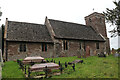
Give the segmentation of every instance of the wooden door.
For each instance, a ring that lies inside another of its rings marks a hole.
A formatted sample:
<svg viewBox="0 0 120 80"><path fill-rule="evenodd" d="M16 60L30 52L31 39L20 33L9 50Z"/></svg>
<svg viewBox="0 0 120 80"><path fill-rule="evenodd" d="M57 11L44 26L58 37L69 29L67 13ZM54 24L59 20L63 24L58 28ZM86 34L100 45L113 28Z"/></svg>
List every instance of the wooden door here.
<svg viewBox="0 0 120 80"><path fill-rule="evenodd" d="M90 47L88 46L86 46L86 57L90 56Z"/></svg>

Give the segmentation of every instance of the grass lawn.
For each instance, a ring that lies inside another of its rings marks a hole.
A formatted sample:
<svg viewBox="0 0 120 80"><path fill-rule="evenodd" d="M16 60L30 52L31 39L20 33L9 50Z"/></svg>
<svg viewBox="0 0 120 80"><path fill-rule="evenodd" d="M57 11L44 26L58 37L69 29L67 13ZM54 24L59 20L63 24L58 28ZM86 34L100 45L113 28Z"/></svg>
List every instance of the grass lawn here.
<svg viewBox="0 0 120 80"><path fill-rule="evenodd" d="M17 62L9 61L10 62L5 62L3 67L2 68L2 78L24 78L24 75L21 69L19 69L19 64L18 66Z"/></svg>
<svg viewBox="0 0 120 80"><path fill-rule="evenodd" d="M56 62L57 64L58 62L59 61L64 64L66 62L71 62L75 60L82 60L84 61L83 64L79 63L78 62L75 66L75 71L71 68L73 67L68 66L70 67L64 69L63 72L64 73L58 76L54 76L51 78L118 78L118 58L114 57L111 55L109 55L109 56L105 58L101 58L96 56L92 56L87 58L77 58L76 56L74 57L67 57L51 58L47 58L50 60L54 59ZM21 69L19 69L19 65L15 62L11 61L7 62L6 61L2 71L2 77L5 78L23 78L25 77Z"/></svg>

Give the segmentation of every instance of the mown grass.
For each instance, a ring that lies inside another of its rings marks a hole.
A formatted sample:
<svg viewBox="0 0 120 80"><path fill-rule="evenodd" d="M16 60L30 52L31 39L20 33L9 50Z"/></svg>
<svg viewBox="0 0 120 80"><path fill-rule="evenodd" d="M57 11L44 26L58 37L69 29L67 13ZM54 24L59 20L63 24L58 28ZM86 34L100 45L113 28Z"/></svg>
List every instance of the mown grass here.
<svg viewBox="0 0 120 80"><path fill-rule="evenodd" d="M83 64L79 63L78 62L75 66L75 72L70 65L69 67L68 65L68 68L64 68L63 72L61 75L56 76L52 76L52 78L118 78L118 58L114 57L111 55L105 58L94 56L93 56L86 58L77 58L76 56L74 57L67 57L51 58L46 58L47 61L47 59L51 61L52 59L56 61L57 64L60 61L63 65L66 62L71 62L75 60L82 60L84 61ZM19 65L15 62L11 61L7 62L6 61L2 71L2 77L5 78L23 78L25 77L21 69L19 69ZM64 67L64 65L62 66Z"/></svg>
<svg viewBox="0 0 120 80"><path fill-rule="evenodd" d="M78 60L83 60L84 62L83 64L77 63L75 69L77 70L73 71L72 68L73 67L68 67L68 69L65 69L63 74L59 76L53 76L53 78L118 78L118 58L116 58L111 55L105 58L100 58L96 56L92 56L87 58L79 58L75 57L63 58L55 58L56 61L61 61L63 64L65 61L68 62L76 60L80 59Z"/></svg>
<svg viewBox="0 0 120 80"><path fill-rule="evenodd" d="M5 62L3 67L2 70L2 78L24 78L25 77L21 69L19 69L19 66L16 62L12 61L7 61L9 62Z"/></svg>

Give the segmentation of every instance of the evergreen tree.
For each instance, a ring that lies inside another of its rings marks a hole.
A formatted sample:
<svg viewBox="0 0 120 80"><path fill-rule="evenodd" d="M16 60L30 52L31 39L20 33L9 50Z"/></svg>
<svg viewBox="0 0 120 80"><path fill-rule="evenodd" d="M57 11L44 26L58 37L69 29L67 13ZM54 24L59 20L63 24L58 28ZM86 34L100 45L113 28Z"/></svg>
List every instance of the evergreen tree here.
<svg viewBox="0 0 120 80"><path fill-rule="evenodd" d="M118 34L120 37L120 1L117 2L117 1L112 2L114 3L116 7L113 9L106 8L106 12L103 12L103 14L105 15L106 21L109 23L113 23L111 24L115 26L113 26L114 28L114 29L108 32L112 33L111 34L111 37L116 37Z"/></svg>

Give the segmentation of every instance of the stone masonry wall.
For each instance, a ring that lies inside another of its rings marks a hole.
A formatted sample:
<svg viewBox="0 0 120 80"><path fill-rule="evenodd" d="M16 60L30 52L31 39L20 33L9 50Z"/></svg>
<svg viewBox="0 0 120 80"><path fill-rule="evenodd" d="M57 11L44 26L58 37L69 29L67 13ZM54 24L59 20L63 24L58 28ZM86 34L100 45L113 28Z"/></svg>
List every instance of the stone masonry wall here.
<svg viewBox="0 0 120 80"><path fill-rule="evenodd" d="M102 42L99 42L99 49L96 49L96 43L98 42L92 41L86 41L72 40L66 40L68 43L68 50L64 50L63 47L63 40L59 40L61 44L62 48L60 53L59 54L60 57L66 57L73 56L77 56L78 51L80 51L80 44L81 42L81 46L84 50L84 43L86 47L89 46L90 48L90 55L92 56L97 54L98 53L104 52L105 50L105 45L104 44L106 43Z"/></svg>
<svg viewBox="0 0 120 80"><path fill-rule="evenodd" d="M41 56L45 58L48 57L53 57L54 56L53 45L54 44L47 44L47 52L42 52L41 45L41 43L25 43L26 45L26 52L21 52L19 51L19 47L20 43L18 42L8 42L8 61L16 59L23 59L28 56Z"/></svg>
<svg viewBox="0 0 120 80"><path fill-rule="evenodd" d="M106 39L107 35L106 28L104 15L100 13L94 13L90 15L86 17L85 16L86 25L93 27L98 33L101 33Z"/></svg>
<svg viewBox="0 0 120 80"><path fill-rule="evenodd" d="M107 32L106 28L105 19L104 15L100 13L95 12L91 14L90 15L85 17L86 25L93 27L94 30L101 34L102 34L102 35L106 40L106 45L104 44L106 47L106 52L109 53L110 53L110 47L109 38L107 36Z"/></svg>
<svg viewBox="0 0 120 80"><path fill-rule="evenodd" d="M26 45L26 52L21 52L19 51L19 47L20 43L18 42L8 42L8 52L7 50L8 54L8 61L18 59L23 59L28 56L41 56L45 58L56 57L66 57L73 56L77 56L77 54L80 49L80 44L80 42L82 46L81 47L84 48L84 42L86 47L89 46L90 48L90 55L92 56L97 54L98 53L104 52L105 50L104 42L99 42L99 49L96 49L96 42L92 41L86 41L70 40L66 40L68 43L68 50L64 50L63 47L63 40L59 40L59 44L55 44L56 46L55 50L57 51L54 51L54 45L52 44L47 44L47 48L48 48L47 52L42 52L41 45L41 43L25 43ZM81 52L80 54L82 54Z"/></svg>

